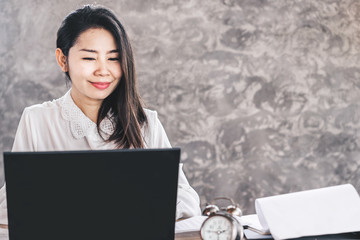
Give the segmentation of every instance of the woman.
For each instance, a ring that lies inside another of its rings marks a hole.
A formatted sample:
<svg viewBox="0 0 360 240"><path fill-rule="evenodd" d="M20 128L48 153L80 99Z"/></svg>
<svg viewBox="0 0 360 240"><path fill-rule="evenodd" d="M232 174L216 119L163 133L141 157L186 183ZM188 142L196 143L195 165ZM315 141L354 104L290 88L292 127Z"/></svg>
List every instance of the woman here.
<svg viewBox="0 0 360 240"><path fill-rule="evenodd" d="M71 83L71 88L64 96L59 99L25 108L17 130L12 151L49 151L130 148L169 148L171 145L155 111L144 109L136 87L135 69L132 49L124 28L114 14L105 8L86 6L69 14L64 20L57 34L57 41L56 58L59 65ZM197 194L190 186L180 166L178 191L177 218L200 215L199 198ZM0 223L7 223L5 192L2 187L2 197L0 219Z"/></svg>

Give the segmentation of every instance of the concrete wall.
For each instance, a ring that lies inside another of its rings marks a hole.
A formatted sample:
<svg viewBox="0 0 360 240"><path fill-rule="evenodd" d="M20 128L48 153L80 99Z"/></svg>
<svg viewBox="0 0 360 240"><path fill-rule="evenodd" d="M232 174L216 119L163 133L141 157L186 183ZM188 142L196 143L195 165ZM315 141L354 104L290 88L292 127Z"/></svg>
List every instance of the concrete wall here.
<svg viewBox="0 0 360 240"><path fill-rule="evenodd" d="M324 1L302 0L295 1L279 0L275 1L259 0L211 0L207 1L187 0L120 0L96 2L114 10L127 29L134 47L140 89L148 108L157 110L173 146L182 147L182 158L189 181L199 193L203 205L212 198L218 196L229 196L239 203L245 213L254 213L254 198L345 183L351 183L360 191L360 138L359 110L360 88L360 2L355 0L328 0ZM56 1L0 0L0 151L10 151L19 119L24 107L62 96L66 90L65 77L56 64L55 53L56 32L63 18L71 11L89 2L68 0Z"/></svg>

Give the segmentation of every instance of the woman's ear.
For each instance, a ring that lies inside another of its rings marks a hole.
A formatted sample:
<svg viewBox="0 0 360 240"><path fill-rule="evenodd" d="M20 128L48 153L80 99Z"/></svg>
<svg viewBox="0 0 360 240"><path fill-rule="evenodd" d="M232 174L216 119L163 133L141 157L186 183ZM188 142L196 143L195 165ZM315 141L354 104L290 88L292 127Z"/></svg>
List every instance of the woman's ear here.
<svg viewBox="0 0 360 240"><path fill-rule="evenodd" d="M68 72L68 70L67 57L65 56L60 48L57 48L56 51L56 58L59 65L63 72Z"/></svg>

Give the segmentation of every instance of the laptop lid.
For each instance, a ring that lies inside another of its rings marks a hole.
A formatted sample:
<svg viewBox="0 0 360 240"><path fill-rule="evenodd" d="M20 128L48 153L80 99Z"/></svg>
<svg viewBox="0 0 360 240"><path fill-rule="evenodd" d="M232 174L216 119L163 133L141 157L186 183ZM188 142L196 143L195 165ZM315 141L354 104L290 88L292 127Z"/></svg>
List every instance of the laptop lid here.
<svg viewBox="0 0 360 240"><path fill-rule="evenodd" d="M9 230L9 240L88 239L173 239L176 214L176 206L178 173L180 154L180 149L146 149L94 151L44 152L4 152L4 163L8 210Z"/></svg>

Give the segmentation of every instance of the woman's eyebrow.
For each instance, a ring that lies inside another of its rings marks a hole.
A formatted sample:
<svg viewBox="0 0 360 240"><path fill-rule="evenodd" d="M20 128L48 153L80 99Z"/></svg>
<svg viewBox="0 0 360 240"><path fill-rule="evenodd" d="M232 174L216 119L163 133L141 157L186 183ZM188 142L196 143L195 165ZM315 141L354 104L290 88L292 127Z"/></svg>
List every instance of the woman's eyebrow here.
<svg viewBox="0 0 360 240"><path fill-rule="evenodd" d="M119 50L117 49L113 49L115 50L108 51L107 53L119 53Z"/></svg>
<svg viewBox="0 0 360 240"><path fill-rule="evenodd" d="M89 49L81 49L78 51L82 51L94 53L98 53L98 51L97 50ZM108 54L113 53L117 53L120 51L117 49L113 49L115 50L111 50L106 53Z"/></svg>
<svg viewBox="0 0 360 240"><path fill-rule="evenodd" d="M90 49L81 49L78 51L83 51L88 52L97 53L98 51Z"/></svg>

